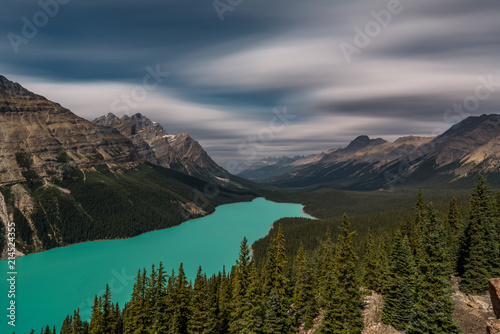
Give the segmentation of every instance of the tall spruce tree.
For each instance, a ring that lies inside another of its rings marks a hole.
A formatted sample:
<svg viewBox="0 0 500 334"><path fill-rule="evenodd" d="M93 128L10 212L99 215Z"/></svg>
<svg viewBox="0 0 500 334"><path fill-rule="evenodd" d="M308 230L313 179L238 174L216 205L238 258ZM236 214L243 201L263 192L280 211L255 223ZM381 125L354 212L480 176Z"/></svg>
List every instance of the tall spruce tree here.
<svg viewBox="0 0 500 334"><path fill-rule="evenodd" d="M318 312L318 308L315 296L316 292L314 289L315 284L312 269L301 242L295 262L296 270L296 279L293 298L293 308L296 319L296 324L300 326L302 323L305 330L309 330L313 326L313 321Z"/></svg>
<svg viewBox="0 0 500 334"><path fill-rule="evenodd" d="M105 327L102 310L102 301L101 297L98 298L96 294L94 298L94 303L92 307L90 323L89 331L90 329L90 334L97 334L104 333L105 331Z"/></svg>
<svg viewBox="0 0 500 334"><path fill-rule="evenodd" d="M450 203L448 215L447 220L447 226L448 232L450 239L450 262L452 270L455 273L458 269L458 261L460 249L460 242L462 238L463 230L461 215L458 206L457 200L454 196Z"/></svg>
<svg viewBox="0 0 500 334"><path fill-rule="evenodd" d="M267 262L265 266L265 281L264 288L266 292L267 299L265 303L266 309L263 328L265 333L276 333L277 328L279 328L279 333L288 333L291 329L291 319L287 312L290 305L288 293L287 279L285 275L285 266L287 262L285 248L285 239L281 225L279 225L277 234L273 239L269 248L267 258Z"/></svg>
<svg viewBox="0 0 500 334"><path fill-rule="evenodd" d="M344 214L337 242L334 259L334 266L333 270L328 272L325 279L322 283L327 303L324 309L324 318L320 327L320 333L343 334L347 333L354 334L361 333L363 326L363 320L361 312L361 303L360 286L356 269L358 259L354 247L354 238L356 232L349 232L350 224L347 214Z"/></svg>
<svg viewBox="0 0 500 334"><path fill-rule="evenodd" d="M190 316L187 325L187 333L198 334L207 334L211 333L210 322L210 299L208 298L208 292L207 279L202 273L201 267L199 267L192 291L190 309Z"/></svg>
<svg viewBox="0 0 500 334"><path fill-rule="evenodd" d="M181 263L178 271L178 275L176 279L175 294L175 301L174 308L172 316L171 325L169 329L169 334L187 333L187 325L190 314L190 301L191 297L190 292L190 286L185 275L183 267L183 263Z"/></svg>
<svg viewBox="0 0 500 334"><path fill-rule="evenodd" d="M368 236L367 249L364 254L363 269L363 283L364 287L377 292L380 292L381 290L383 274L383 266L381 256L381 247L376 244L371 234Z"/></svg>
<svg viewBox="0 0 500 334"><path fill-rule="evenodd" d="M443 223L437 219L435 211L433 207L429 204L422 227L422 234L417 251L417 274L418 276L415 291L416 295L412 318L406 330L406 334L420 334L424 333L441 334L450 334L463 333L457 323L453 321L453 311L454 305L451 296L451 282L447 265L446 241Z"/></svg>
<svg viewBox="0 0 500 334"><path fill-rule="evenodd" d="M229 327L231 333L239 333L242 328L242 317L246 304L246 296L249 285L250 273L250 263L251 259L249 247L248 248L246 236L241 243L240 248L239 257L234 268L234 274L232 278L232 283L233 285L231 306L232 310L231 315L231 319Z"/></svg>
<svg viewBox="0 0 500 334"><path fill-rule="evenodd" d="M416 268L408 239L405 235L404 238L399 230L395 233L394 244L390 258L389 274L387 280L384 308L382 314L382 322L393 325L397 330L405 330L411 318L414 300L414 293L416 274Z"/></svg>
<svg viewBox="0 0 500 334"><path fill-rule="evenodd" d="M263 311L261 287L257 269L254 260L250 264L249 286L246 290L245 301L242 314L241 329L240 334L258 334L262 333L263 320L264 316Z"/></svg>
<svg viewBox="0 0 500 334"><path fill-rule="evenodd" d="M462 275L461 288L465 293L483 293L487 291L488 287L488 279L500 275L500 252L498 234L496 228L496 221L494 215L491 191L483 176L479 176L475 187L470 196L470 210L468 224L465 230L463 240L459 262L459 268Z"/></svg>

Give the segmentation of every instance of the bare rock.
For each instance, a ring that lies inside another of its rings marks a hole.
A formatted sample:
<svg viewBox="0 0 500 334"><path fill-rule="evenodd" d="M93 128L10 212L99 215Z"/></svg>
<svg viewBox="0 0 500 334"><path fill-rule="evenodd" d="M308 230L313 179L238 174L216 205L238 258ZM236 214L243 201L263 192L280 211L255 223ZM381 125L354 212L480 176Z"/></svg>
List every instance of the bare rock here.
<svg viewBox="0 0 500 334"><path fill-rule="evenodd" d="M214 181L219 183L222 177L230 177L229 173L215 163L199 143L186 133L175 135L169 134L159 123L151 121L150 119L139 113L130 116L124 115L120 118L109 112L107 115L95 119L93 123L101 126L115 129L132 141L136 150L143 159L149 162L209 181Z"/></svg>
<svg viewBox="0 0 500 334"><path fill-rule="evenodd" d="M500 278L489 279L489 289L491 300L491 304L492 302L493 309L497 318L500 319Z"/></svg>
<svg viewBox="0 0 500 334"><path fill-rule="evenodd" d="M386 324L382 323L381 319L381 315L384 303L383 297L379 294L373 292L364 298L363 319L364 317L364 329L361 334L398 334L403 332L398 331L391 326Z"/></svg>
<svg viewBox="0 0 500 334"><path fill-rule="evenodd" d="M0 185L8 185L25 182L27 169L44 179L57 176L65 165L81 168L89 168L96 165L105 164L111 167L125 167L138 160L138 156L131 142L114 129L104 129L74 114L66 108L43 97L30 92L18 84L11 81L0 75Z"/></svg>
<svg viewBox="0 0 500 334"><path fill-rule="evenodd" d="M500 321L496 320L491 320L493 321L489 321L487 325L487 333L490 334L500 334Z"/></svg>

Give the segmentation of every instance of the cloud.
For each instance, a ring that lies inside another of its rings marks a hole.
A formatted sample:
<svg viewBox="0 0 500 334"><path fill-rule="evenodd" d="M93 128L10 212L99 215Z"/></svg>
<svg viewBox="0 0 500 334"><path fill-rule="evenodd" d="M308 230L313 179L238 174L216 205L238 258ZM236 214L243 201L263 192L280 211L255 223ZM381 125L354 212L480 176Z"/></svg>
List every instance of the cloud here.
<svg viewBox="0 0 500 334"><path fill-rule="evenodd" d="M347 63L339 46L342 42L354 44L355 27L362 29L374 18L371 12L387 9L388 0L336 2L285 0L271 2L262 0L245 0L231 12L225 12L225 20L221 22L211 2L177 0L161 1L156 0L108 2L90 0L83 2L73 1L61 7L59 13L15 54L6 38L0 39L0 71L36 92L61 103L83 117L92 119L110 111L112 102L141 83L147 66L159 66L171 75L130 113L140 112L162 123L172 133L189 132L222 164L232 159L245 159L237 149L269 126L273 108L285 106L295 117L283 131L274 134L274 139L259 147L258 156L307 154L346 144L360 134L393 140L402 135L433 135L437 128L444 130L452 124L444 116L447 109L474 93L479 76L494 75L499 82L498 56L500 49L500 3L496 0L445 0L437 2L420 2L401 0L403 10L392 18L390 23ZM22 31L22 16L30 17L41 9L37 3L20 0L10 4L0 14L0 30L5 33ZM500 86L488 99L483 101L471 114L500 112Z"/></svg>

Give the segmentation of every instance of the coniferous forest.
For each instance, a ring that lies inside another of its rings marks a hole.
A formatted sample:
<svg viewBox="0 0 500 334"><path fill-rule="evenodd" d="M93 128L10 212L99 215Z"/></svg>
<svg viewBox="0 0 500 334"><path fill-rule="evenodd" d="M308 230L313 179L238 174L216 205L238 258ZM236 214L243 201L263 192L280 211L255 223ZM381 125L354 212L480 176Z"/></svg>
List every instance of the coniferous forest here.
<svg viewBox="0 0 500 334"><path fill-rule="evenodd" d="M472 294L482 294L488 290L488 279L500 276L500 204L484 178L480 176L471 192L466 216L454 197L450 199L449 211L441 214L428 202L420 189L416 197L412 214L392 230L360 238L351 227L349 217L345 214L332 231L328 226L321 242L313 247L309 239L305 248L299 234L291 234L288 241L281 225L275 227L264 252L254 258L245 237L241 243L238 259L232 268L222 268L218 274L208 277L200 268L193 283L187 280L181 263L178 270L167 274L162 263L138 271L130 301L122 307L114 303L108 286L103 296L95 296L90 321L82 319L77 309L66 317L61 328L57 329L52 324L41 330L41 334L81 334L202 333L241 333L250 334L291 333L315 328L317 333L358 334L363 330L362 303L363 297L374 291L381 294L385 300L381 321L407 333L463 333L458 323L453 320L452 276L460 277L460 290ZM291 256L287 249L287 243L300 244Z"/></svg>

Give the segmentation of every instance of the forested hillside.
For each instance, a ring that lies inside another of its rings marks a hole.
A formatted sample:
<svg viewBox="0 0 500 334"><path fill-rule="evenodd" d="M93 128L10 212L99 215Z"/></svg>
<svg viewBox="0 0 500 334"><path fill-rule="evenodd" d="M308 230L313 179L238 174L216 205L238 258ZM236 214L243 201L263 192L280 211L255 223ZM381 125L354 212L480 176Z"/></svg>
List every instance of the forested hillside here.
<svg viewBox="0 0 500 334"><path fill-rule="evenodd" d="M451 198L447 214L443 220L432 203L428 203L420 190L415 201L412 215L392 230L377 236L360 237L352 229L347 214L336 224L334 233L330 233L331 222L317 222L319 227L310 234L291 233L297 226L284 229L279 224L268 238L267 248L257 262L252 256L246 238L242 242L238 260L231 270L222 268L217 275L208 278L200 269L194 282L188 282L181 264L177 272L165 273L162 265L138 272L131 299L123 308L114 304L108 288L103 296L96 296L90 321L81 320L78 309L67 316L60 331L47 326L42 333L242 333L295 333L300 329L314 329L316 333L360 333L363 328L362 297L370 290L381 293L386 301L381 315L384 322L408 333L462 333L461 327L452 319L454 305L451 296L451 276L460 276L460 289L468 293L482 293L486 291L488 279L500 275L500 206L483 177L479 178L470 196L467 214L463 216L455 198ZM292 257L287 250L288 244L294 245L299 240L307 241L307 251L302 243ZM326 228L321 242L314 244L312 236ZM297 224L311 227L314 221L301 219Z"/></svg>

